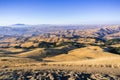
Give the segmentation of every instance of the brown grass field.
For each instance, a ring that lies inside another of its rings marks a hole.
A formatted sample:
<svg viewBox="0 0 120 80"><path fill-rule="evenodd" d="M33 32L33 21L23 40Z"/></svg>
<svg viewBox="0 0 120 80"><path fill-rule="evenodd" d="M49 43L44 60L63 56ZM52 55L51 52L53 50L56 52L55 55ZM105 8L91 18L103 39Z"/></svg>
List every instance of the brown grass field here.
<svg viewBox="0 0 120 80"><path fill-rule="evenodd" d="M110 53L97 46L89 46L87 47L75 49L68 51L68 53L61 54L53 56L49 56L45 57L47 54L47 53L44 48L40 48L28 50L28 51L21 49L17 49L15 50L14 48L8 49L3 52L1 52L0 63L0 71L3 72L5 71L9 73L9 71L22 70L28 71L31 70L56 70L71 71L84 73L95 74L99 73L100 74L107 74L117 76L119 80L118 74L119 76L120 74L120 56L115 54ZM9 54L6 56L5 57L5 52L12 52ZM17 51L20 54L16 54ZM43 59L42 61L40 60ZM35 59L36 58L38 59Z"/></svg>

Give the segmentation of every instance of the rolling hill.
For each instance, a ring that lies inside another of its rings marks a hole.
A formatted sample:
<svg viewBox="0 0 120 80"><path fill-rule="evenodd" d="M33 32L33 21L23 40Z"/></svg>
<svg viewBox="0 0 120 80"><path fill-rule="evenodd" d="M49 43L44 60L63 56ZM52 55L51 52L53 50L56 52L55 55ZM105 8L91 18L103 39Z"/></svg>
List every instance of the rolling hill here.
<svg viewBox="0 0 120 80"><path fill-rule="evenodd" d="M68 54L62 54L52 57L48 57L43 59L46 60L51 61L49 60L54 61L64 61L62 62L67 61L74 61L89 60L96 60L100 58L108 58L112 57L110 58L115 57L120 57L119 55L117 55L104 51L105 50L97 46L87 46L89 47L75 49L68 52Z"/></svg>

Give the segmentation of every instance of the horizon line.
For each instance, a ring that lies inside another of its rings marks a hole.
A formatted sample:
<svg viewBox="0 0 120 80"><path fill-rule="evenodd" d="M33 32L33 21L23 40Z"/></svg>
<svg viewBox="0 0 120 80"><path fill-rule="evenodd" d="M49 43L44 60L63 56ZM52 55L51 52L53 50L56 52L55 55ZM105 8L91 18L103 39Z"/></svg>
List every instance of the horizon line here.
<svg viewBox="0 0 120 80"><path fill-rule="evenodd" d="M50 24L46 23L46 24L45 23L35 24L30 24L18 23L14 23L16 24L12 24L0 25L0 26L4 26L2 27L7 26L11 26L20 25L120 25L120 23L108 23L110 24L106 23L102 23L96 24L98 23L90 24L86 23L88 24L81 24L83 23L79 24L73 24L75 23L71 24Z"/></svg>

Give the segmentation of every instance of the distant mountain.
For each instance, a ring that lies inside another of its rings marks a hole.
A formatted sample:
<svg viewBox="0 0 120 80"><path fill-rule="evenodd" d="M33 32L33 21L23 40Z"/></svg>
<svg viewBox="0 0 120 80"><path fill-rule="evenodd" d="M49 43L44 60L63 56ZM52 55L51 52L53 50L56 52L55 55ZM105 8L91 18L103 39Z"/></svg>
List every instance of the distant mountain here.
<svg viewBox="0 0 120 80"><path fill-rule="evenodd" d="M47 24L37 25L32 25L18 24L14 24L14 25L3 27L1 25L0 30L0 35L3 36L7 35L12 36L22 36L29 37L34 35L45 34L46 34L47 37L51 35L53 36L53 35L58 37L62 36L67 37L76 37L74 36L81 37L93 37L106 38L110 39L111 38L120 38L120 25L51 25Z"/></svg>
<svg viewBox="0 0 120 80"><path fill-rule="evenodd" d="M15 24L13 25L22 26L26 24L22 24L18 23L19 24Z"/></svg>
<svg viewBox="0 0 120 80"><path fill-rule="evenodd" d="M24 24L12 24L14 25L10 25L10 27L30 27L28 25Z"/></svg>

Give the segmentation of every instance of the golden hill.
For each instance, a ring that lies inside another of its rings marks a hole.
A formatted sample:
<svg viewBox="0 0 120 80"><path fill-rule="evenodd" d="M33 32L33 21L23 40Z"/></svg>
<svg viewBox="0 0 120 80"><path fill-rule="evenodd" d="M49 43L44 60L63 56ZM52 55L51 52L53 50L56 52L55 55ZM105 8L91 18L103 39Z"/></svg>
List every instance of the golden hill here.
<svg viewBox="0 0 120 80"><path fill-rule="evenodd" d="M68 54L63 54L52 57L43 58L45 59L43 60L56 61L76 61L83 60L94 59L105 58L116 57L120 57L119 55L114 54L107 52L106 52L101 48L97 46L87 46L89 47L75 49L68 52Z"/></svg>
<svg viewBox="0 0 120 80"><path fill-rule="evenodd" d="M70 50L75 49L75 47L71 46L60 46L62 47L50 48L39 48L31 49L25 52L23 52L16 54L11 54L11 56L19 57L26 58L31 58L37 60L41 60L41 58L48 57L49 56L53 56L61 54L65 54L66 52Z"/></svg>

